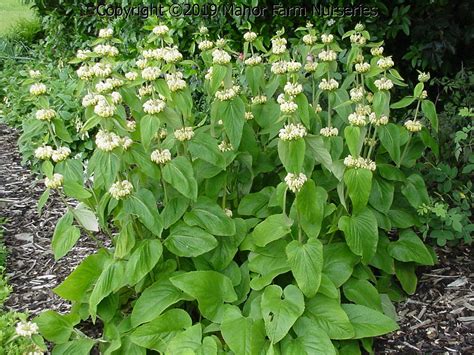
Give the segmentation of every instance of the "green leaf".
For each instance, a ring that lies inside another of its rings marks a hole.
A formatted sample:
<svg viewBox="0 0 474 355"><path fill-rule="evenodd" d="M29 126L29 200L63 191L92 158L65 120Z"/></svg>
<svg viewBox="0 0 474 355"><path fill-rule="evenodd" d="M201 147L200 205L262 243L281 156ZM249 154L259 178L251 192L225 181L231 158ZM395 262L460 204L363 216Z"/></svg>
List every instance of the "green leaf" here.
<svg viewBox="0 0 474 355"><path fill-rule="evenodd" d="M70 315L62 315L52 310L48 310L43 312L33 320L38 326L41 333L43 337L49 341L60 344L68 341L70 337L73 330L73 326L79 322L79 319L75 319Z"/></svg>
<svg viewBox="0 0 474 355"><path fill-rule="evenodd" d="M313 136L309 135L305 137L305 140L308 145L309 150L311 151L314 156L315 160L320 163L327 169L331 171L333 162L330 153L326 147L323 140L321 136Z"/></svg>
<svg viewBox="0 0 474 355"><path fill-rule="evenodd" d="M389 94L385 92L381 91L377 91L374 95L373 99L373 103L372 105L377 117L379 117L384 114L388 114L389 108L389 100L390 102Z"/></svg>
<svg viewBox="0 0 474 355"><path fill-rule="evenodd" d="M132 195L128 198L124 200L125 212L136 215L140 221L146 227L155 235L160 237L163 229L161 216L159 215L157 207L155 198L152 192L146 189L139 189L136 193Z"/></svg>
<svg viewBox="0 0 474 355"><path fill-rule="evenodd" d="M269 243L285 236L290 233L293 221L283 214L276 214L268 217L262 222L257 225L252 233L252 237L255 245L262 247L266 246Z"/></svg>
<svg viewBox="0 0 474 355"><path fill-rule="evenodd" d="M144 115L140 121L140 135L143 146L147 149L150 147L153 137L160 127L161 123L158 117L154 115Z"/></svg>
<svg viewBox="0 0 474 355"><path fill-rule="evenodd" d="M74 212L74 217L80 222L81 226L87 230L94 232L98 232L99 230L99 226L97 218L93 211L86 206L85 204L81 203L80 203L75 207Z"/></svg>
<svg viewBox="0 0 474 355"><path fill-rule="evenodd" d="M420 97L422 92L424 88L424 83L421 83L421 82L417 84L414 89L414 95L413 95L415 98L419 98Z"/></svg>
<svg viewBox="0 0 474 355"><path fill-rule="evenodd" d="M76 227L72 225L73 221L73 214L69 211L60 218L55 228L51 244L54 255L56 261L65 255L73 248L77 241L80 237L80 230Z"/></svg>
<svg viewBox="0 0 474 355"><path fill-rule="evenodd" d="M399 239L395 242L390 243L388 250L390 255L397 260L404 262L413 262L424 265L434 265L433 259L430 252L426 247L421 239L411 230L404 230L400 235Z"/></svg>
<svg viewBox="0 0 474 355"><path fill-rule="evenodd" d="M402 193L408 201L412 207L416 209L423 204L428 204L430 200L429 197L424 180L419 174L412 174L406 179L406 183L401 188Z"/></svg>
<svg viewBox="0 0 474 355"><path fill-rule="evenodd" d="M355 213L362 211L366 206L370 196L372 180L372 172L367 169L350 168L345 170L344 175L344 181L347 187L348 193L353 205L353 209Z"/></svg>
<svg viewBox="0 0 474 355"><path fill-rule="evenodd" d="M318 294L306 302L306 308L304 314L304 316L309 318L314 321L315 325L321 329L332 339L336 339L340 340L353 338L354 334L354 330L347 315L341 307L339 299L332 299L320 294Z"/></svg>
<svg viewBox="0 0 474 355"><path fill-rule="evenodd" d="M219 151L218 144L217 140L210 135L206 133L197 133L188 143L188 148L191 153L193 157L199 158L216 166L223 168L225 167L225 162L223 154Z"/></svg>
<svg viewBox="0 0 474 355"><path fill-rule="evenodd" d="M388 237L384 234L379 234L379 241L377 247L377 251L375 255L369 264L381 270L382 270L388 274L395 274L394 263L394 259L389 255L388 251L388 247L390 243Z"/></svg>
<svg viewBox="0 0 474 355"><path fill-rule="evenodd" d="M55 119L52 121L54 126L56 135L63 141L69 143L73 142L69 132L66 127L64 121L61 119Z"/></svg>
<svg viewBox="0 0 474 355"><path fill-rule="evenodd" d="M322 273L320 286L318 290L318 294L319 293L326 296L330 298L339 299L340 297L339 289L337 288L331 280L326 274ZM351 268L351 272L352 274L352 270Z"/></svg>
<svg viewBox="0 0 474 355"><path fill-rule="evenodd" d="M307 354L315 354L336 355L336 351L328 335L323 330L319 328L315 321L307 317L300 317L293 328L298 337L290 342L298 345L297 349L302 349L302 351L296 352L292 352L291 348L289 349L285 348L285 344L282 344L282 353L287 354L296 354L305 352Z"/></svg>
<svg viewBox="0 0 474 355"><path fill-rule="evenodd" d="M262 83L264 83L264 69L262 65L259 65L255 66L246 66L245 72L245 76L249 85L250 88L254 96L258 94L259 90L262 86Z"/></svg>
<svg viewBox="0 0 474 355"><path fill-rule="evenodd" d="M254 216L258 218L263 218L267 217L271 213L268 209L269 201L271 197L275 190L275 187L267 187L256 193L251 193L243 196L239 203L238 210L239 215L244 216Z"/></svg>
<svg viewBox="0 0 474 355"><path fill-rule="evenodd" d="M338 288L349 279L353 272L353 267L359 262L360 258L353 254L346 243L333 243L324 246L324 260L323 273L328 276L333 283ZM322 279L323 282L324 277Z"/></svg>
<svg viewBox="0 0 474 355"><path fill-rule="evenodd" d="M111 152L106 152L96 149L94 153L89 162L88 169L94 173L94 187L98 188L103 187L108 188L115 181L119 171L120 167L120 158L115 154Z"/></svg>
<svg viewBox="0 0 474 355"><path fill-rule="evenodd" d="M159 316L170 306L186 298L182 291L175 287L169 280L161 278L143 291L139 298L137 299L132 311L131 318L131 323L134 328L141 324L151 321Z"/></svg>
<svg viewBox="0 0 474 355"><path fill-rule="evenodd" d="M295 98L295 103L296 103L298 107L297 108L296 114L304 125L307 127L309 127L311 123L309 117L309 109L308 100L305 94L303 93L299 93Z"/></svg>
<svg viewBox="0 0 474 355"><path fill-rule="evenodd" d="M232 100L218 102L217 110L217 114L223 122L226 135L227 135L231 144L235 150L238 150L242 136L244 123L245 123L245 105L240 97L237 97Z"/></svg>
<svg viewBox="0 0 474 355"><path fill-rule="evenodd" d="M272 285L266 287L262 295L261 302L261 306L262 316L264 320L266 332L268 337L272 343L276 343L283 339L296 321L303 313L305 308L304 297L300 290L295 285L289 285L285 287L284 292L278 285Z"/></svg>
<svg viewBox="0 0 474 355"><path fill-rule="evenodd" d="M92 196L90 192L84 188L82 184L75 182L76 181L65 180L64 183L64 191L67 196L70 197L80 200L83 200L88 198Z"/></svg>
<svg viewBox="0 0 474 355"><path fill-rule="evenodd" d="M233 302L237 300L237 296L232 285L231 281L227 276L215 271L192 271L169 278L172 284L197 300L199 309L202 315L211 321L219 323L222 321L224 310L223 306L225 302Z"/></svg>
<svg viewBox="0 0 474 355"><path fill-rule="evenodd" d="M265 333L264 323L262 319L255 320L249 317L242 317L240 310L236 307L230 307L226 309L221 326L221 330L222 336L228 346L236 355L257 354L264 348L266 334Z"/></svg>
<svg viewBox="0 0 474 355"><path fill-rule="evenodd" d="M103 251L96 254L90 255L83 260L62 283L53 290L56 294L65 299L71 301L80 302L92 287L91 287L100 275L107 260Z"/></svg>
<svg viewBox="0 0 474 355"><path fill-rule="evenodd" d="M210 234L204 230L198 227L192 227L182 223L171 229L169 237L165 240L164 244L169 251L176 255L183 257L196 257L214 249L218 243L216 239Z"/></svg>
<svg viewBox="0 0 474 355"><path fill-rule="evenodd" d="M421 106L423 112L430 122L433 128L437 133L438 131L438 119L435 106L433 102L429 100L423 100Z"/></svg>
<svg viewBox="0 0 474 355"><path fill-rule="evenodd" d="M212 75L210 83L210 89L211 93L215 93L216 91L219 87L226 76L227 74L228 68L229 70L228 66L220 65L213 65L212 70Z"/></svg>
<svg viewBox="0 0 474 355"><path fill-rule="evenodd" d="M101 121L102 119L103 118L95 114L94 113L91 117L87 118L86 122L85 122L80 131L81 132L86 132L91 129L98 125Z"/></svg>
<svg viewBox="0 0 474 355"><path fill-rule="evenodd" d="M299 222L304 232L311 238L317 238L321 230L322 224L324 217L324 212L328 195L325 189L319 186L316 187L314 181L310 178L302 187L296 197L296 206L299 218Z"/></svg>
<svg viewBox="0 0 474 355"><path fill-rule="evenodd" d="M43 208L47 202L49 198L51 189L47 188L42 194L38 200L37 207L38 214L41 214Z"/></svg>
<svg viewBox="0 0 474 355"><path fill-rule="evenodd" d="M389 333L399 328L396 322L382 313L361 305L347 304L342 304L341 306L347 314L355 332L354 339L358 339L377 336Z"/></svg>
<svg viewBox="0 0 474 355"><path fill-rule="evenodd" d="M419 223L416 215L403 210L397 210L391 209L387 214L389 217L393 227L402 228L408 228L418 224Z"/></svg>
<svg viewBox="0 0 474 355"><path fill-rule="evenodd" d="M164 353L169 343L175 336L191 326L192 322L191 318L187 312L181 309L171 309L148 323L142 325L132 332L129 339L134 343L142 347Z"/></svg>
<svg viewBox="0 0 474 355"><path fill-rule="evenodd" d="M178 196L168 201L161 214L163 219L164 228L169 230L169 227L177 222L183 216L187 209L189 205L189 200L181 196Z"/></svg>
<svg viewBox="0 0 474 355"><path fill-rule="evenodd" d="M185 223L192 226L196 225L208 231L210 234L220 236L230 236L235 234L236 230L234 221L225 214L224 210L211 200L205 197L200 197L196 203L195 203L191 212L187 212L184 216Z"/></svg>
<svg viewBox="0 0 474 355"><path fill-rule="evenodd" d="M363 262L366 264L370 261L375 254L377 248L378 238L377 220L371 211L367 208L358 214L351 216L344 216L339 219L338 228L343 231L347 244L353 253L362 257Z"/></svg>
<svg viewBox="0 0 474 355"><path fill-rule="evenodd" d="M352 278L343 285L344 296L349 300L357 304L363 305L381 312L383 312L380 296L376 288L369 281L365 280L360 280Z"/></svg>
<svg viewBox="0 0 474 355"><path fill-rule="evenodd" d="M360 128L355 126L346 126L344 130L344 137L345 137L348 148L352 156L356 157L358 156L363 143L363 140L361 140L361 135Z"/></svg>
<svg viewBox="0 0 474 355"><path fill-rule="evenodd" d="M192 165L186 157L180 156L175 158L166 164L162 169L163 175L164 180L172 186L183 195L188 198L193 200L197 200L198 190L197 183L195 178L193 169Z"/></svg>
<svg viewBox="0 0 474 355"><path fill-rule="evenodd" d="M166 353L171 354L195 354L195 350L200 347L201 343L202 335L202 325L199 323L188 328L182 332L176 335L168 344L167 348Z"/></svg>
<svg viewBox="0 0 474 355"><path fill-rule="evenodd" d="M411 295L415 293L417 285L417 277L415 271L415 263L411 263L401 262L395 261L395 270L396 276L400 283L404 291Z"/></svg>
<svg viewBox="0 0 474 355"><path fill-rule="evenodd" d="M298 286L306 297L311 298L317 293L321 282L323 263L323 247L320 241L314 238L310 238L305 245L297 240L294 240L287 245L286 250L288 258L288 262L291 268L292 273L296 280Z"/></svg>
<svg viewBox="0 0 474 355"><path fill-rule="evenodd" d="M396 167L392 165L386 164L377 164L377 170L382 177L388 180L393 181L405 181L405 176L401 170Z"/></svg>
<svg viewBox="0 0 474 355"><path fill-rule="evenodd" d="M113 292L117 291L121 287L127 282L126 278L125 269L125 263L121 261L114 261L107 266L102 272L99 277L94 287L90 296L89 303L89 312L94 322L96 318L97 305L106 297Z"/></svg>
<svg viewBox="0 0 474 355"><path fill-rule="evenodd" d="M387 124L389 125L378 127L377 131L382 145L386 149L393 161L398 165L400 161L400 131L398 126L392 123Z"/></svg>
<svg viewBox="0 0 474 355"><path fill-rule="evenodd" d="M387 213L390 209L392 205L394 196L394 187L393 183L389 182L382 178L376 176L372 181L372 187L369 199L370 205L378 211L383 213Z"/></svg>
<svg viewBox="0 0 474 355"><path fill-rule="evenodd" d="M278 154L281 161L283 165L288 172L297 173L301 172L303 166L306 147L304 139L298 139L294 140L286 141L279 139L278 142Z"/></svg>
<svg viewBox="0 0 474 355"><path fill-rule="evenodd" d="M285 240L278 240L269 244L264 248L258 248L253 252L249 254L249 270L258 274L251 279L250 286L255 290L259 290L271 283L271 282L276 276L290 271L290 267L287 261L287 258L285 250L287 243Z"/></svg>
<svg viewBox="0 0 474 355"><path fill-rule="evenodd" d="M127 280L128 284L132 286L137 283L151 271L158 262L162 254L163 250L160 240L154 239L146 239L139 242L137 248L135 249L127 263L126 270Z"/></svg>
<svg viewBox="0 0 474 355"><path fill-rule="evenodd" d="M406 97L405 97L399 101L390 105L390 108L395 109L403 108L408 106L412 104L415 100L415 97L408 96Z"/></svg>
<svg viewBox="0 0 474 355"><path fill-rule="evenodd" d="M53 348L52 355L67 355L71 354L80 355L88 355L96 343L96 341L92 339L86 338L78 338L80 339L73 340L66 343L57 345Z"/></svg>

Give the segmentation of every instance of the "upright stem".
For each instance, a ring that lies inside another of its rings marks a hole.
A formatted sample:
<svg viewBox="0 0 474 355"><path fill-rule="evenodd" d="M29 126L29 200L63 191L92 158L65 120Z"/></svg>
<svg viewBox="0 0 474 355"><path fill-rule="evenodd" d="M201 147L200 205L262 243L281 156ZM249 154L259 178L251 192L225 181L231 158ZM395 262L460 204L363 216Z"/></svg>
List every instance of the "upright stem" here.
<svg viewBox="0 0 474 355"><path fill-rule="evenodd" d="M226 208L226 204L227 188L227 173L226 171L224 182L223 192L222 203L222 209L224 209Z"/></svg>
<svg viewBox="0 0 474 355"><path fill-rule="evenodd" d="M374 127L374 132L372 138L370 138L370 133L369 136L369 144L370 144L368 153L366 157L369 158L370 158L372 150L373 150L374 146L371 142L374 140L375 140L376 135L377 131L377 127Z"/></svg>
<svg viewBox="0 0 474 355"><path fill-rule="evenodd" d="M161 181L163 189L164 197L164 199L165 205L168 201L168 195L166 185L166 183L163 177L163 174L162 169L160 166Z"/></svg>
<svg viewBox="0 0 474 355"><path fill-rule="evenodd" d="M283 208L283 213L286 217L286 205L287 195L288 187L286 187L283 195L283 203L282 210Z"/></svg>
<svg viewBox="0 0 474 355"><path fill-rule="evenodd" d="M397 167L398 169L403 161L403 160L408 149L408 147L411 141L412 135L414 135L410 131L408 139L401 156L400 159L399 164L398 162ZM419 113L419 109L421 101L422 100L418 100L414 116L414 121L416 121L418 113Z"/></svg>
<svg viewBox="0 0 474 355"><path fill-rule="evenodd" d="M50 122L47 122L48 129L51 137L57 149L58 147L59 149L59 146L56 140L52 127Z"/></svg>

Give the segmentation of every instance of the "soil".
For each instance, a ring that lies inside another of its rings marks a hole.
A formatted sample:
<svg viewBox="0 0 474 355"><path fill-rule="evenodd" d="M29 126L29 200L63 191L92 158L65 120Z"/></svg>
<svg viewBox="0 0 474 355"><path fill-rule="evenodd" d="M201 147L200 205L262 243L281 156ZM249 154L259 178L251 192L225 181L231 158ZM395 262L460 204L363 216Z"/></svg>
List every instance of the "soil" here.
<svg viewBox="0 0 474 355"><path fill-rule="evenodd" d="M19 311L28 311L32 316L50 308L64 313L70 308L69 304L55 295L51 290L64 279L84 257L94 252L95 244L85 238L81 238L74 249L59 261L55 261L50 248L50 244L56 221L65 212L65 207L53 196L45 207L41 217L37 212L36 203L44 188L42 182L36 179L26 167L22 167L20 155L16 147L17 135L15 131L4 125L0 125L0 217L7 217L7 222L4 226L5 243L8 249L7 269L10 283L14 289L6 305L8 308ZM437 248L439 264L430 269L421 269L419 273L419 283L416 293L403 302L396 305L399 318L400 330L375 340L375 354L474 354L474 275L472 267L471 248L465 246L457 248Z"/></svg>

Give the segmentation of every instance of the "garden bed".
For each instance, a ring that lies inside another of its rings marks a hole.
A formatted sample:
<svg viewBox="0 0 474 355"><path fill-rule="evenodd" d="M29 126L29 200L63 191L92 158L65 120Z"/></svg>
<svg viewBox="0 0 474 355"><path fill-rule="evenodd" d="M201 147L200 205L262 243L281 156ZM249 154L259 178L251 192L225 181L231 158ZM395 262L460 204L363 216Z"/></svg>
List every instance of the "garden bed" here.
<svg viewBox="0 0 474 355"><path fill-rule="evenodd" d="M95 250L94 244L84 238L80 239L76 247L66 256L55 262L50 246L51 239L57 219L64 213L65 207L53 197L49 201L40 216L36 207L37 201L44 189L42 182L36 180L27 168L21 166L21 158L16 146L18 136L16 132L4 125L0 125L0 155L2 163L0 167L0 216L6 220L4 236L8 251L7 262L7 274L13 291L6 305L17 311L27 311L32 315L36 315L46 309L53 309L62 312L68 310L69 304L54 294L51 290L61 282L82 259Z"/></svg>
<svg viewBox="0 0 474 355"><path fill-rule="evenodd" d="M6 306L19 311L29 311L33 316L48 308L63 312L69 308L69 304L55 295L51 290L63 280L82 259L95 250L94 244L83 237L68 255L56 262L50 248L50 242L56 221L62 215L64 206L52 197L41 216L37 215L36 202L43 190L42 183L37 181L27 168L20 166L21 159L16 147L17 133L4 125L0 125L0 155L2 162L0 169L0 216L8 218L5 228L5 241L9 251L7 267L13 292ZM474 322L474 290L471 254L471 248L451 249L447 248L438 249L439 264L432 268L420 270L419 283L416 294L396 306L399 317L400 330L389 335L379 338L376 342L376 353L438 353L469 354L474 352L473 334Z"/></svg>

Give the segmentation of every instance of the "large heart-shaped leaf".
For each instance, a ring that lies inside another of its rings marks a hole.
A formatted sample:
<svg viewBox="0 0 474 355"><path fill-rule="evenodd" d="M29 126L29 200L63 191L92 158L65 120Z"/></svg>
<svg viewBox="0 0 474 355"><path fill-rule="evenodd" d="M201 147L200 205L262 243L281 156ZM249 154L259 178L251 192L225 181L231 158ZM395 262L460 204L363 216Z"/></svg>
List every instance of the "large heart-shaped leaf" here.
<svg viewBox="0 0 474 355"><path fill-rule="evenodd" d="M397 241L392 243L388 246L388 250L390 255L397 260L405 262L413 262L418 263L424 265L434 265L434 262L430 252L419 237L411 230L404 230Z"/></svg>
<svg viewBox="0 0 474 355"><path fill-rule="evenodd" d="M187 158L183 156L179 156L167 163L163 168L163 176L164 180L183 195L189 199L196 200L198 191L196 179L195 179L192 165Z"/></svg>
<svg viewBox="0 0 474 355"><path fill-rule="evenodd" d="M177 288L168 280L164 279L160 279L144 290L138 299L137 299L132 311L131 318L131 324L135 327L141 324L151 321L161 315L165 309L183 299L187 298L182 291Z"/></svg>
<svg viewBox="0 0 474 355"><path fill-rule="evenodd" d="M163 250L161 243L158 239L146 239L139 242L138 247L134 250L127 263L126 272L129 285L134 285L149 273L158 262L162 254Z"/></svg>
<svg viewBox="0 0 474 355"><path fill-rule="evenodd" d="M152 192L146 189L139 189L136 193L132 195L128 198L124 200L125 211L132 214L136 215L140 221L144 225L155 235L159 237L163 229L162 219L158 211L155 198Z"/></svg>
<svg viewBox="0 0 474 355"><path fill-rule="evenodd" d="M354 338L358 339L382 335L393 331L399 328L395 321L382 313L362 305L348 304L341 304L342 308L349 318L354 330Z"/></svg>
<svg viewBox="0 0 474 355"><path fill-rule="evenodd" d="M243 317L238 307L228 307L224 314L221 326L221 333L226 343L233 352L237 355L254 354L259 353L264 346L265 342L265 332L264 323L262 319L255 320L249 317Z"/></svg>
<svg viewBox="0 0 474 355"><path fill-rule="evenodd" d="M354 212L361 211L367 204L371 190L372 176L372 171L365 169L350 168L345 171L344 176L344 181L347 186L348 194L351 199L353 207Z"/></svg>
<svg viewBox="0 0 474 355"><path fill-rule="evenodd" d="M185 223L192 226L196 225L206 230L213 235L222 236L230 236L235 234L236 230L234 221L226 215L223 209L218 206L215 202L206 197L200 197L196 203L195 203L191 212L187 212L184 216Z"/></svg>
<svg viewBox="0 0 474 355"><path fill-rule="evenodd" d="M212 321L219 323L222 321L224 310L223 306L225 302L233 302L238 299L234 289L231 280L225 275L215 271L193 271L174 276L170 278L172 284L197 300L199 309L202 315Z"/></svg>
<svg viewBox="0 0 474 355"><path fill-rule="evenodd" d="M276 240L281 238L290 233L293 221L283 214L276 214L268 217L262 222L256 226L254 230L252 235L255 245L262 247L266 246L269 243Z"/></svg>
<svg viewBox="0 0 474 355"><path fill-rule="evenodd" d="M340 300L327 297L318 293L316 296L307 301L304 315L314 321L316 325L324 331L332 339L351 339L354 335L354 330L347 315L341 307Z"/></svg>
<svg viewBox="0 0 474 355"><path fill-rule="evenodd" d="M311 298L317 293L321 280L323 261L323 247L320 241L314 238L311 238L304 244L296 240L290 242L286 248L286 253L288 257L288 263L299 287L306 297Z"/></svg>
<svg viewBox="0 0 474 355"><path fill-rule="evenodd" d="M189 226L183 223L182 223L171 229L169 237L165 240L164 244L168 250L179 256L186 257L195 257L203 254L215 248L219 242L210 234L201 228L194 226Z"/></svg>
<svg viewBox="0 0 474 355"><path fill-rule="evenodd" d="M171 309L148 323L142 325L132 332L129 339L134 343L145 348L155 350L164 353L170 340L193 324L191 318L187 312L181 309Z"/></svg>
<svg viewBox="0 0 474 355"><path fill-rule="evenodd" d="M311 238L317 238L320 232L322 226L322 222L324 218L324 213L326 202L328 196L326 190L320 186L316 186L313 180L309 179L302 187L296 198L296 207L298 212L299 222L305 233Z"/></svg>
<svg viewBox="0 0 474 355"><path fill-rule="evenodd" d="M324 246L324 260L323 272L332 282L337 287L339 287L347 281L350 277L352 275L354 266L360 261L360 257L351 252L346 243L332 243Z"/></svg>
<svg viewBox="0 0 474 355"><path fill-rule="evenodd" d="M362 261L366 263L370 262L370 261L375 254L377 248L378 238L377 220L372 212L367 208L358 214L351 216L344 216L340 218L338 225L339 229L343 231L347 244L353 253L362 257Z"/></svg>
<svg viewBox="0 0 474 355"><path fill-rule="evenodd" d="M378 291L369 281L365 280L360 280L352 278L343 285L343 289L345 297L349 300L357 304L363 305L381 312L383 311L382 306L381 299Z"/></svg>
<svg viewBox="0 0 474 355"><path fill-rule="evenodd" d="M262 316L264 320L266 332L268 337L272 343L276 343L283 339L296 321L303 313L305 308L304 297L300 290L295 285L288 285L283 291L278 285L270 285L265 288L261 300L261 306Z"/></svg>
<svg viewBox="0 0 474 355"><path fill-rule="evenodd" d="M383 146L387 151L392 159L398 165L400 161L400 127L392 123L387 124L389 125L378 127L378 134L380 141Z"/></svg>

